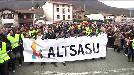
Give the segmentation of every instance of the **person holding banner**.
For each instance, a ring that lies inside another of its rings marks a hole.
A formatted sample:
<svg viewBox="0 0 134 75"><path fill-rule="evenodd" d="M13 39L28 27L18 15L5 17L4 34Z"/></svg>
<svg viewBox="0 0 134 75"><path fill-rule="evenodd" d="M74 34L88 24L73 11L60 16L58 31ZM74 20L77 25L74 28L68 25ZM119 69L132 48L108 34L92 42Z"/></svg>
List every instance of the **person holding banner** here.
<svg viewBox="0 0 134 75"><path fill-rule="evenodd" d="M53 31L51 27L49 25L48 29L48 33L46 33L45 39L56 39L56 35ZM52 62L52 65L53 63L56 68L57 66L56 62ZM41 63L44 64L46 63Z"/></svg>
<svg viewBox="0 0 134 75"><path fill-rule="evenodd" d="M66 33L65 35L64 31L59 32L59 35L56 37L61 38L65 38L66 37Z"/></svg>
<svg viewBox="0 0 134 75"><path fill-rule="evenodd" d="M3 41L1 36L2 34L0 29L0 75L9 75L8 64L8 62L10 58L8 54L8 52L10 49L10 45L9 45L5 42Z"/></svg>
<svg viewBox="0 0 134 75"><path fill-rule="evenodd" d="M10 34L8 36L7 34L7 39L10 41L12 49L11 56L11 60L10 61L12 69L12 72L15 72L15 67L16 55L18 51L18 46L19 46L17 37L15 35L15 28L14 30L10 30Z"/></svg>
<svg viewBox="0 0 134 75"><path fill-rule="evenodd" d="M36 37L35 35L35 39L44 39L42 33L41 35L41 31L38 31Z"/></svg>
<svg viewBox="0 0 134 75"><path fill-rule="evenodd" d="M20 47L19 45L20 51L21 59L24 60L23 51L24 51L23 44L24 34L23 29L21 29L19 39L19 43Z"/></svg>
<svg viewBox="0 0 134 75"><path fill-rule="evenodd" d="M66 33L65 35L64 31L61 31L58 36L58 38L66 38ZM63 65L66 66L66 64L67 63L63 62Z"/></svg>
<svg viewBox="0 0 134 75"><path fill-rule="evenodd" d="M22 40L24 37L23 33L20 32L19 29L16 31L15 37L17 41L18 45L17 50L18 57L17 58L19 61L19 66L23 65L22 64L23 52L23 40Z"/></svg>
<svg viewBox="0 0 134 75"><path fill-rule="evenodd" d="M41 33L41 31L38 31L35 37L35 39L42 39L43 41L44 37ZM45 65L46 63L45 62L41 62L41 65ZM32 65L32 62L31 63Z"/></svg>

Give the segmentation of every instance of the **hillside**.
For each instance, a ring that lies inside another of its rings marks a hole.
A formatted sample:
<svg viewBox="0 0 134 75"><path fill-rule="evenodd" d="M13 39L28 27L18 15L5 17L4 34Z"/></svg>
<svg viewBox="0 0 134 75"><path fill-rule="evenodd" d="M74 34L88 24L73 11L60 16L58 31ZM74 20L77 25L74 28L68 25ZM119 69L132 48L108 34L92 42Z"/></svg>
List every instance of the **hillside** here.
<svg viewBox="0 0 134 75"><path fill-rule="evenodd" d="M106 13L110 13L115 15L126 14L124 15L129 15L129 11L126 9L121 9L113 7L108 6L102 3L97 0L58 0L56 1L61 1L70 3L74 5L74 8L84 7L84 2L85 4L87 13L86 11L87 14L93 13L97 13L101 12ZM0 8L3 8L7 7L15 9L26 9L31 8L32 4L32 0L0 0ZM44 4L46 0L34 0L35 3L39 3L40 5ZM133 13L132 15L134 15Z"/></svg>
<svg viewBox="0 0 134 75"><path fill-rule="evenodd" d="M75 6L76 9L76 7L79 8L77 7L82 6L84 9L84 3L85 3L86 11L89 13L97 13L101 12L106 13L110 13L116 15L124 14L129 15L129 11L126 9L122 9L108 6L96 0L85 0L85 2L80 1L81 0L77 1L76 0L74 1L70 1L71 4L72 2Z"/></svg>

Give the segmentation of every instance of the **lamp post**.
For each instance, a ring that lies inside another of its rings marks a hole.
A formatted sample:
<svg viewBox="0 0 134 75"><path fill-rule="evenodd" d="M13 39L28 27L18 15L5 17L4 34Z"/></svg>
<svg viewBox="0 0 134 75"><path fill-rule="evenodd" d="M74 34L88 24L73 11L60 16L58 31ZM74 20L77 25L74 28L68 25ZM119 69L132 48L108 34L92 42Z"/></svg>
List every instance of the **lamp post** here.
<svg viewBox="0 0 134 75"><path fill-rule="evenodd" d="M84 12L86 10L85 1L86 0L82 0L84 1Z"/></svg>
<svg viewBox="0 0 134 75"><path fill-rule="evenodd" d="M84 20L85 18L85 13L86 9L85 0L81 0L84 2L82 2L83 4L81 9L83 14L82 15Z"/></svg>
<svg viewBox="0 0 134 75"><path fill-rule="evenodd" d="M129 10L130 19L132 16L131 7Z"/></svg>
<svg viewBox="0 0 134 75"><path fill-rule="evenodd" d="M32 0L32 6L34 4L34 0Z"/></svg>

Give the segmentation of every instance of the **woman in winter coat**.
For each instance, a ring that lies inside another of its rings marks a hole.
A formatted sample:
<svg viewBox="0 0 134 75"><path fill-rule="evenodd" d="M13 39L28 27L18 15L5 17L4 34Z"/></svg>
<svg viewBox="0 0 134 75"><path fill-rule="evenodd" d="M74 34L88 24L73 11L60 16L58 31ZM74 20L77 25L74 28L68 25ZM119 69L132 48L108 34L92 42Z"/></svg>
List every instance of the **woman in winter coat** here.
<svg viewBox="0 0 134 75"><path fill-rule="evenodd" d="M119 52L121 51L121 39L125 38L124 37L118 29L117 31L114 35L115 40L114 43L114 52L116 48L118 53Z"/></svg>

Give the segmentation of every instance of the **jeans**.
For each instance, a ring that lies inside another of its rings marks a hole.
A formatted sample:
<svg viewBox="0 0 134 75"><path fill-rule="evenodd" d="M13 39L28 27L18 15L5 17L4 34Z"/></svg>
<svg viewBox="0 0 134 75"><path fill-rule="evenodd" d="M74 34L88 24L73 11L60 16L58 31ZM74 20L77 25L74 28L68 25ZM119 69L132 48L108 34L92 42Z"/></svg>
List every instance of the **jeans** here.
<svg viewBox="0 0 134 75"><path fill-rule="evenodd" d="M8 61L5 62L1 64L0 65L0 75L9 75L8 65Z"/></svg>
<svg viewBox="0 0 134 75"><path fill-rule="evenodd" d="M132 61L134 61L134 50L133 49L129 47L128 52L128 58L129 62L132 57Z"/></svg>

